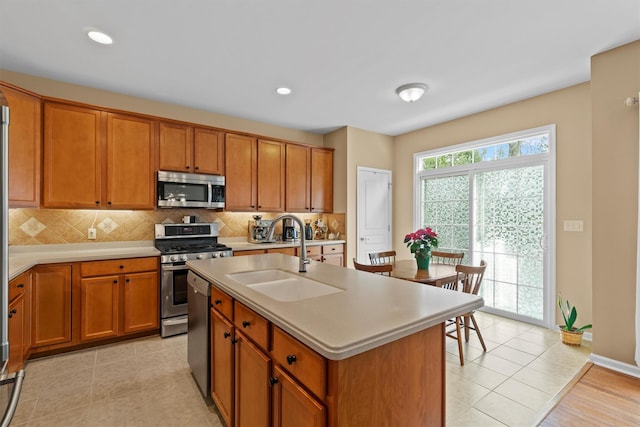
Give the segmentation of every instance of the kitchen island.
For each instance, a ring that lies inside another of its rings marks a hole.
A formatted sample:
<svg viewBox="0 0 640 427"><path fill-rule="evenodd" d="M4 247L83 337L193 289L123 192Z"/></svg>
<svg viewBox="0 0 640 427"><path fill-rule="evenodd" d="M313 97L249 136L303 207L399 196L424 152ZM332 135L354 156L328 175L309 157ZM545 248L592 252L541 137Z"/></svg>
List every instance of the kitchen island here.
<svg viewBox="0 0 640 427"><path fill-rule="evenodd" d="M314 421L322 425L343 426L399 425L414 426L445 425L445 370L443 321L481 307L484 301L479 297L321 263L311 263L306 273L298 273L298 258L280 254L268 254L245 257L192 261L186 264L191 270L234 301L235 315L248 309L270 325L261 353L276 379L283 371L298 380L297 367L302 364L300 354L322 361L316 365L323 373L321 387L310 386L302 380L296 383L303 394L311 394L315 405L299 404L307 408L314 407L327 413ZM331 293L314 297L269 296L257 286L247 285L242 273L260 271L265 280L275 270L313 281L332 288ZM293 406L283 407L287 396L282 389L269 398L268 411L278 423L292 413L299 398ZM279 347L282 342L290 342L302 350L282 360ZM233 320L237 335L244 336L241 324ZM232 425L240 425L236 406L236 418Z"/></svg>

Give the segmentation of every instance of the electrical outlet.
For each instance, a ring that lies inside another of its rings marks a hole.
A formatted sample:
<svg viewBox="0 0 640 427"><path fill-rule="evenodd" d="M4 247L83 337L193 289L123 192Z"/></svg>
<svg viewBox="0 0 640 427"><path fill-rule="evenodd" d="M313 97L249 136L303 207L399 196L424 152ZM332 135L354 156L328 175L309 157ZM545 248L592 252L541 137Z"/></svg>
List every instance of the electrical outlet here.
<svg viewBox="0 0 640 427"><path fill-rule="evenodd" d="M96 238L96 229L94 228L89 228L88 231L88 239L91 240L95 240Z"/></svg>

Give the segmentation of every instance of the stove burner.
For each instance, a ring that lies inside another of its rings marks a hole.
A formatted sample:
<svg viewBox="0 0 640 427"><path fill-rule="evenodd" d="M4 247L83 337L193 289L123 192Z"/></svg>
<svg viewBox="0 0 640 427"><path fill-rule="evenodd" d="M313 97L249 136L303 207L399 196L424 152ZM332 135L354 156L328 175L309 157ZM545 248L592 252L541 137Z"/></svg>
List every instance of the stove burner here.
<svg viewBox="0 0 640 427"><path fill-rule="evenodd" d="M157 247L163 254L176 254L189 253L204 252L225 251L230 249L222 244L194 244L192 245L175 245L164 247Z"/></svg>

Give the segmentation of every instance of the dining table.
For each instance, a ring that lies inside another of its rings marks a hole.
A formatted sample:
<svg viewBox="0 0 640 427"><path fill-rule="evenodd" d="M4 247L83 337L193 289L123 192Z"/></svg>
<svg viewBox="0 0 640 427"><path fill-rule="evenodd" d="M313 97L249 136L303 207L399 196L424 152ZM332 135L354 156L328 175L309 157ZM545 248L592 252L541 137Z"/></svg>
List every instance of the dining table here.
<svg viewBox="0 0 640 427"><path fill-rule="evenodd" d="M416 260L396 260L390 275L392 277L421 283L441 287L443 283L449 283L455 280L457 274L454 265L447 264L431 263L428 270L417 269Z"/></svg>

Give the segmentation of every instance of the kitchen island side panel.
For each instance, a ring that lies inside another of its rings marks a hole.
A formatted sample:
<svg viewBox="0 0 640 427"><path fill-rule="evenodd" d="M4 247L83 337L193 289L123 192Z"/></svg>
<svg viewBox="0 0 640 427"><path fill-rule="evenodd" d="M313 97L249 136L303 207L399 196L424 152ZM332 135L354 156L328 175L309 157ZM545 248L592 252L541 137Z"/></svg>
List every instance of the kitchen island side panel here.
<svg viewBox="0 0 640 427"><path fill-rule="evenodd" d="M327 399L329 419L329 427L349 426L353 427L378 425L393 426L445 426L445 382L444 323L432 327L398 340L346 359L337 361L329 360L328 386L329 392Z"/></svg>

